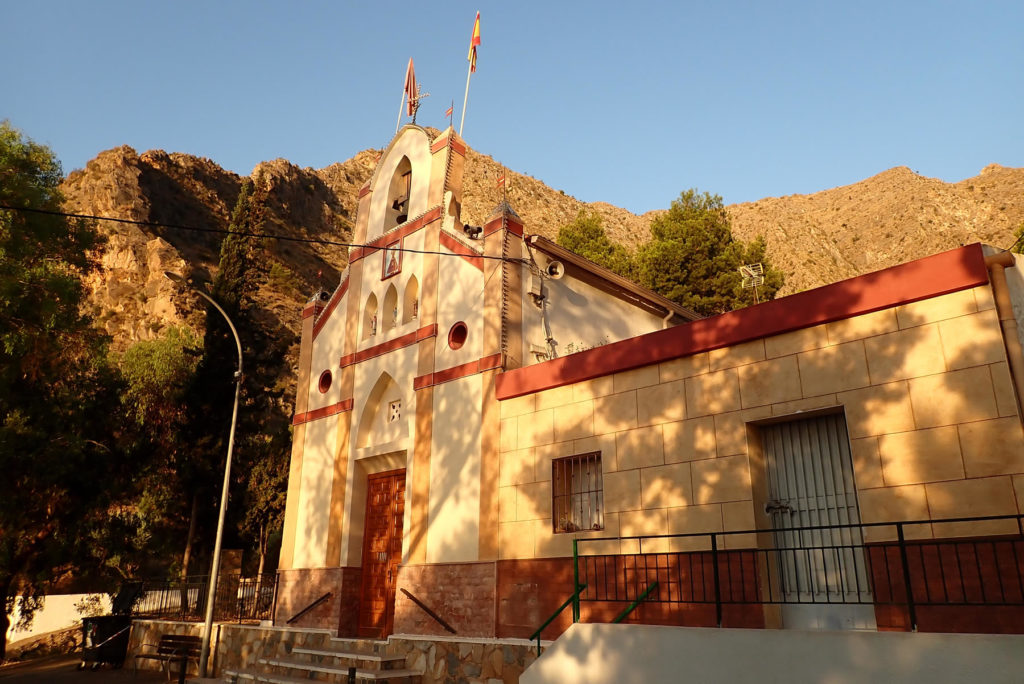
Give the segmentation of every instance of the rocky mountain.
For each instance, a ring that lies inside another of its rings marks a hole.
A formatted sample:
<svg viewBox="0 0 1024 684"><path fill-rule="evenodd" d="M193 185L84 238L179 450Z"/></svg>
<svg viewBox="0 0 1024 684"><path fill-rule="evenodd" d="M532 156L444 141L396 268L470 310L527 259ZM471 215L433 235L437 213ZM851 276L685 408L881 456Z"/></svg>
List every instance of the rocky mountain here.
<svg viewBox="0 0 1024 684"><path fill-rule="evenodd" d="M1024 168L1008 168L993 164L984 168L979 175L956 183L920 176L906 167L896 167L857 183L812 194L771 198L727 207L735 235L748 240L759 234L765 236L771 261L785 272L787 281L783 294L811 288L978 241L1005 248L1014 243L1013 231L1024 223Z"/></svg>
<svg viewBox="0 0 1024 684"><path fill-rule="evenodd" d="M102 221L97 225L108 238L99 269L88 283L98 322L113 336L115 348L123 349L134 341L154 338L168 325L186 324L201 330L203 319L197 302L162 276L164 271L190 272L199 280L209 279L216 267L221 235L205 230L224 230L244 179L208 159L160 151L137 152L125 146L100 153L85 169L72 172L62 185L69 209L86 214L164 224L152 227ZM858 183L813 194L766 199L727 207L736 234L744 239L765 235L770 259L787 274L786 292L799 291L979 240L1008 247L1014 228L1024 223L1024 169L990 165L976 177L952 184L918 175L900 166ZM365 150L349 160L320 169L300 168L283 159L260 163L252 172L253 200L264 231L300 240L260 240L259 286L252 309L266 338L288 352L278 363L289 379L294 365L302 304L318 287L333 289L346 262L347 247L314 241L350 242L358 189L368 180L381 150ZM633 247L647 238L653 212L640 216L606 203L584 203L529 176L504 169L493 157L468 150L462 217L470 223L481 223L503 197L496 180L504 170L508 200L525 221L528 231L552 237L582 209L601 214L610 237Z"/></svg>

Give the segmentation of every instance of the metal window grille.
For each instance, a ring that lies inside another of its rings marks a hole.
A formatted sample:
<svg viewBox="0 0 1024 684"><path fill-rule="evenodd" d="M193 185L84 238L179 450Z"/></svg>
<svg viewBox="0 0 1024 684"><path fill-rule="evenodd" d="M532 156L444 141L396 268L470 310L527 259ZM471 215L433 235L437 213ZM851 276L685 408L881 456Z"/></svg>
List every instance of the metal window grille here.
<svg viewBox="0 0 1024 684"><path fill-rule="evenodd" d="M600 451L553 460L552 465L552 514L553 531L557 533L604 529L603 510L603 483Z"/></svg>

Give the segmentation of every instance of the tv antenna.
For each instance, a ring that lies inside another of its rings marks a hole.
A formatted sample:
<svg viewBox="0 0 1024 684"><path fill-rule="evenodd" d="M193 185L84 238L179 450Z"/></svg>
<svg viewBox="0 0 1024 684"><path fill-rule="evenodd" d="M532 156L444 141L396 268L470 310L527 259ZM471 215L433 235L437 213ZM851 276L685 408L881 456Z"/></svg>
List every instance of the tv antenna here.
<svg viewBox="0 0 1024 684"><path fill-rule="evenodd" d="M422 98L429 97L431 93L423 93L421 87L418 83L417 86L416 96L414 99L412 107L412 123L416 125L416 117L421 103L420 101Z"/></svg>
<svg viewBox="0 0 1024 684"><path fill-rule="evenodd" d="M742 277L742 281L741 286L745 289L754 289L755 304L759 303L757 287L764 283L764 271L762 263L758 262L753 264L743 265L738 269Z"/></svg>

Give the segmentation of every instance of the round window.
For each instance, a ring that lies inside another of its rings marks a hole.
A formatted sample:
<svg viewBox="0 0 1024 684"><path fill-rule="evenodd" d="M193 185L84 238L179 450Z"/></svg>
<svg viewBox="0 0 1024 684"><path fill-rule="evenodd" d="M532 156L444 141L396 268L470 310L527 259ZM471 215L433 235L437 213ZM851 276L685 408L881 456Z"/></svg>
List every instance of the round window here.
<svg viewBox="0 0 1024 684"><path fill-rule="evenodd" d="M330 370L324 370L319 377L318 388L320 393L326 393L330 389L332 382L332 374Z"/></svg>
<svg viewBox="0 0 1024 684"><path fill-rule="evenodd" d="M448 344L451 349L456 350L461 348L465 343L468 333L468 329L465 323L460 321L453 325L450 330L448 336Z"/></svg>

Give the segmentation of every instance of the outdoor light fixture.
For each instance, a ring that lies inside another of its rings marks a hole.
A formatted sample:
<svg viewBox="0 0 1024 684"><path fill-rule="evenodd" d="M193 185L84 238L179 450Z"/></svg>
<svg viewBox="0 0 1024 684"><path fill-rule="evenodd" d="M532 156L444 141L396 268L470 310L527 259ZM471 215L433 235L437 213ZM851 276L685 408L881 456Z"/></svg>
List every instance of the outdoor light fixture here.
<svg viewBox="0 0 1024 684"><path fill-rule="evenodd" d="M222 541L229 489L233 447L243 366L241 344L236 328L222 307L211 297L201 290L194 287L180 274L165 271L163 275L173 282L187 286L191 290L205 299L223 316L233 335L238 354L238 366L234 375L235 381L235 390L231 424L219 511L219 516L207 599L199 665L200 677L206 677L210 648L214 605L219 573Z"/></svg>

